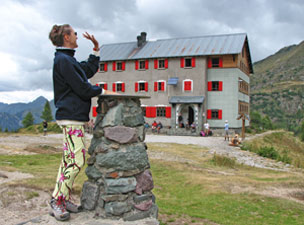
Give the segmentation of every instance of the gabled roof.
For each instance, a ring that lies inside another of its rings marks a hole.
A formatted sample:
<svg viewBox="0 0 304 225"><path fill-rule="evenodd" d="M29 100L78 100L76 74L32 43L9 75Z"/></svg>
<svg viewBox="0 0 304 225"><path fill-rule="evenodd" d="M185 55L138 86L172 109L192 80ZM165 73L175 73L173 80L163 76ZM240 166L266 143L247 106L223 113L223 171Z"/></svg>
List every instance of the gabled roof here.
<svg viewBox="0 0 304 225"><path fill-rule="evenodd" d="M137 47L137 42L106 44L101 46L101 61L105 61L128 60L170 57L202 56L214 55L237 54L241 53L245 42L247 42L247 37L246 33L240 33L236 34L215 35L195 37L164 39L153 41L148 41L140 48ZM251 62L250 52L248 48L250 64Z"/></svg>

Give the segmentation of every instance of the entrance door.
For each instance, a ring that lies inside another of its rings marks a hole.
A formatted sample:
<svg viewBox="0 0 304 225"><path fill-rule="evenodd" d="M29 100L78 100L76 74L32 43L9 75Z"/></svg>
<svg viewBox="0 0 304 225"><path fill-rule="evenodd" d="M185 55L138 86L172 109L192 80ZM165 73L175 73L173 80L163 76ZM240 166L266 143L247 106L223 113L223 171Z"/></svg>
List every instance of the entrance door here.
<svg viewBox="0 0 304 225"><path fill-rule="evenodd" d="M190 126L194 121L194 111L192 107L190 105L188 108L188 116L189 122L188 120L189 124Z"/></svg>

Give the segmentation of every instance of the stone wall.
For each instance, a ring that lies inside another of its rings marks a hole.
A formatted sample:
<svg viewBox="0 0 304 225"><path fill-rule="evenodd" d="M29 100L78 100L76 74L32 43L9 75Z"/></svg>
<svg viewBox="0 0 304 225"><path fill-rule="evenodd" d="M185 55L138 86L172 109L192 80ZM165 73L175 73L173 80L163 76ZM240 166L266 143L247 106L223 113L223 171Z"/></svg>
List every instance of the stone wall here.
<svg viewBox="0 0 304 225"><path fill-rule="evenodd" d="M89 210L94 210L96 217L116 219L122 218L127 221L139 220L148 217L157 218L158 208L155 203L155 197L151 191L154 187L148 156L146 151L147 147L144 142L145 138L144 119L140 105L140 101L138 96L104 96L99 98L97 111L98 115L96 120L89 152L90 158L87 159L88 166L85 172L89 180L84 183L81 197L81 203L84 209Z"/></svg>

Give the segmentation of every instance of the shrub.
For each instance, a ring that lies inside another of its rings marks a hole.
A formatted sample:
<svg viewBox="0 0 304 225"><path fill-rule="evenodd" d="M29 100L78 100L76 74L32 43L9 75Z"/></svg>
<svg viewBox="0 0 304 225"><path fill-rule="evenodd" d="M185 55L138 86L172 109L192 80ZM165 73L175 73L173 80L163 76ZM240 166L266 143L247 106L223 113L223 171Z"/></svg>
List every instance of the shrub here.
<svg viewBox="0 0 304 225"><path fill-rule="evenodd" d="M215 164L213 165L219 166L233 168L235 168L236 164L236 163L235 159L232 159L228 157L220 155L218 155L214 153L212 160L211 161Z"/></svg>
<svg viewBox="0 0 304 225"><path fill-rule="evenodd" d="M263 157L270 158L275 160L279 159L279 154L277 150L276 150L271 146L272 147L263 146L265 147L261 147L257 152L257 154Z"/></svg>

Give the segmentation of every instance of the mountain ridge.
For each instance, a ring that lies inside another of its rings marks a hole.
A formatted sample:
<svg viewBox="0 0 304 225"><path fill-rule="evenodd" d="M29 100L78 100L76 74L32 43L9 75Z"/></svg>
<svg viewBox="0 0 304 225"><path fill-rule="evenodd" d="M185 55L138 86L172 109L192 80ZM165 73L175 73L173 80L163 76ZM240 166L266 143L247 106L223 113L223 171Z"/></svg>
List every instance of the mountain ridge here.
<svg viewBox="0 0 304 225"><path fill-rule="evenodd" d="M9 104L0 102L0 126L4 132L5 128L9 131L13 131L17 130L23 126L22 123L23 118L25 117L28 112L32 112L34 119L34 124L42 123L42 119L40 117L44 108L46 101L48 101L45 97L41 96L40 96L33 101L28 103L15 103ZM54 102L52 99L50 102L53 118L55 118L55 107Z"/></svg>

